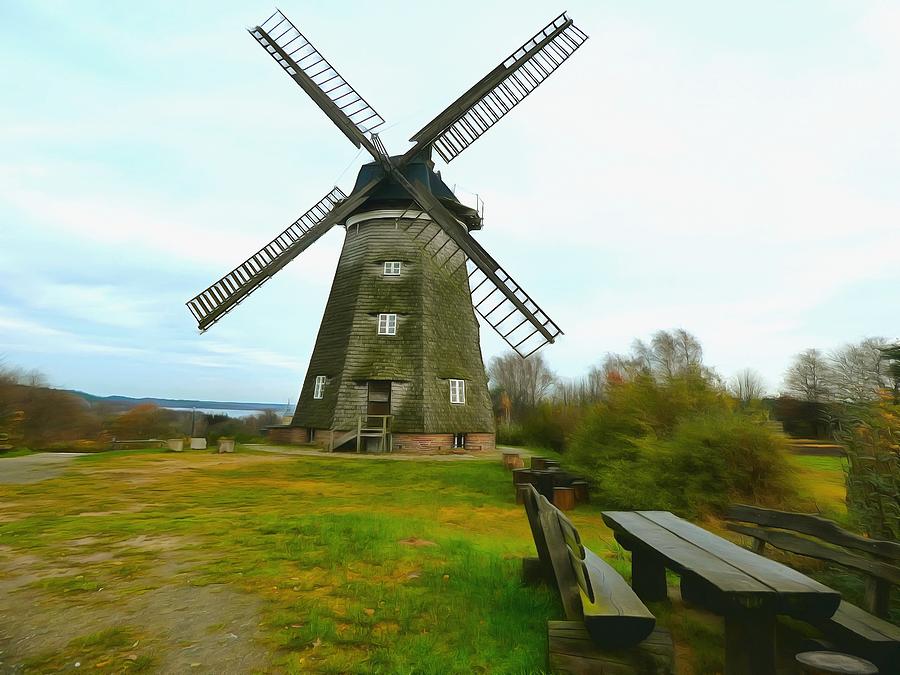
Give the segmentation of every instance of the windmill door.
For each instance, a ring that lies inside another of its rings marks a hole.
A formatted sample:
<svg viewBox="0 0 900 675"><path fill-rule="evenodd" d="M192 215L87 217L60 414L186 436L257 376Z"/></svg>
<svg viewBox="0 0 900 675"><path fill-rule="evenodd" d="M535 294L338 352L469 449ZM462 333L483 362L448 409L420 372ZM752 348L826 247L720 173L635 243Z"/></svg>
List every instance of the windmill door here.
<svg viewBox="0 0 900 675"><path fill-rule="evenodd" d="M367 415L391 415L391 381L373 381L368 381L368 388Z"/></svg>

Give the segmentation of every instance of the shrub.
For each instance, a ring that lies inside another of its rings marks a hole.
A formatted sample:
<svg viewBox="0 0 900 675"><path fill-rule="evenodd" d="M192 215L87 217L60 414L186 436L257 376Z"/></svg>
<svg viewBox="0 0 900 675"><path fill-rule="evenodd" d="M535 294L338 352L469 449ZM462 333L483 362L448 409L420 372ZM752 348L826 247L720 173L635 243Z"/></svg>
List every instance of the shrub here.
<svg viewBox="0 0 900 675"><path fill-rule="evenodd" d="M720 510L730 502L777 503L789 494L785 438L753 415L737 412L722 391L692 373L660 383L650 378L641 378L611 387L607 400L591 407L573 433L569 454L574 468L589 476L594 484L597 500L606 508L672 510L688 516Z"/></svg>
<svg viewBox="0 0 900 675"><path fill-rule="evenodd" d="M562 452L567 446L568 440L580 420L582 413L581 409L574 406L544 402L531 411L525 418L522 424L522 432L527 444Z"/></svg>
<svg viewBox="0 0 900 675"><path fill-rule="evenodd" d="M711 510L718 511L735 501L774 505L781 503L790 494L786 439L780 434L744 415L731 413L699 416L682 421L676 428L671 439L666 443L662 455L660 482L664 491L668 491L679 510L696 513Z"/></svg>
<svg viewBox="0 0 900 675"><path fill-rule="evenodd" d="M496 443L510 445L525 445L525 438L522 427L515 423L501 423L497 425L496 434Z"/></svg>

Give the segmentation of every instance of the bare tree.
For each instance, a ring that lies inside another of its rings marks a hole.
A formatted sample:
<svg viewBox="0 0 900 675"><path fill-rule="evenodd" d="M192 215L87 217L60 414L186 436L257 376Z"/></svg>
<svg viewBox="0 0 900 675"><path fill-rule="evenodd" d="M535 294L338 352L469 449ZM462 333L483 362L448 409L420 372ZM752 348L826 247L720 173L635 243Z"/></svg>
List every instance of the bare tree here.
<svg viewBox="0 0 900 675"><path fill-rule="evenodd" d="M884 360L882 350L888 345L883 338L869 337L856 344L847 344L829 354L828 382L833 395L840 400L855 401L871 400L875 398L879 389L891 387L891 381L888 365Z"/></svg>
<svg viewBox="0 0 900 675"><path fill-rule="evenodd" d="M638 339L633 342L631 362L642 372L651 373L657 378L668 379L693 371L709 374L703 367L702 361L703 357L702 346L696 337L684 329L670 331L660 330L653 334L649 345Z"/></svg>
<svg viewBox="0 0 900 675"><path fill-rule="evenodd" d="M535 354L525 360L513 351L502 356L494 357L491 361L488 371L490 379L494 385L507 394L515 412L534 407L550 393L557 379L540 354Z"/></svg>
<svg viewBox="0 0 900 675"><path fill-rule="evenodd" d="M785 374L784 388L787 393L801 400L821 402L830 398L831 394L829 386L829 365L821 352L817 349L811 348L795 356L793 362Z"/></svg>
<svg viewBox="0 0 900 675"><path fill-rule="evenodd" d="M731 392L737 399L743 403L748 403L752 401L761 399L765 392L765 386L762 376L755 370L748 368L740 371L732 378L729 384L729 388Z"/></svg>

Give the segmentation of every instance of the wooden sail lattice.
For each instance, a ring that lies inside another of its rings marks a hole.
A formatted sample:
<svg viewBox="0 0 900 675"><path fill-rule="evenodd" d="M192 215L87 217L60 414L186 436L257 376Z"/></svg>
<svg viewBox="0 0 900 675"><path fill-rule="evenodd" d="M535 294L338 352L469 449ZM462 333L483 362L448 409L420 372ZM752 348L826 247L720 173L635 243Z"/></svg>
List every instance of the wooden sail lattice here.
<svg viewBox="0 0 900 675"><path fill-rule="evenodd" d="M292 78L305 89L310 96L348 137L359 148L361 139L346 126L347 120L362 136L375 131L386 122L375 109L349 84L331 64L281 11L277 10L263 23L250 31L253 37Z"/></svg>
<svg viewBox="0 0 900 675"><path fill-rule="evenodd" d="M508 113L544 81L589 38L563 13L525 43L444 112L410 139L420 143L430 143L446 162L450 162ZM448 118L448 113L456 114Z"/></svg>
<svg viewBox="0 0 900 675"><path fill-rule="evenodd" d="M337 204L348 197L340 188L335 187L310 209L256 253L206 289L186 303L198 323L200 330L206 330L252 293L275 273L322 235L331 227L319 227Z"/></svg>
<svg viewBox="0 0 900 675"><path fill-rule="evenodd" d="M332 227L360 208L388 175L407 190L413 201L398 221L442 270L452 275L467 274L474 310L523 358L556 339L563 332L495 260L482 248L456 216L424 184L408 181L403 171L410 162L433 148L449 163L522 101L578 49L588 37L563 12L412 137L414 144L403 156L392 158L376 132L385 122L373 107L357 92L279 9L249 33L309 96L356 147L364 147L384 169L383 177L374 177L349 197L336 188L262 249L187 303L201 330L206 330Z"/></svg>
<svg viewBox="0 0 900 675"><path fill-rule="evenodd" d="M500 336L512 349L525 358L563 334L561 330L540 307L460 224L460 233L477 252L482 262L473 261L443 228L434 221L426 211L409 208L397 219L397 223L437 264L438 268L452 276L465 266L474 309ZM510 294L518 299L521 306L510 300Z"/></svg>

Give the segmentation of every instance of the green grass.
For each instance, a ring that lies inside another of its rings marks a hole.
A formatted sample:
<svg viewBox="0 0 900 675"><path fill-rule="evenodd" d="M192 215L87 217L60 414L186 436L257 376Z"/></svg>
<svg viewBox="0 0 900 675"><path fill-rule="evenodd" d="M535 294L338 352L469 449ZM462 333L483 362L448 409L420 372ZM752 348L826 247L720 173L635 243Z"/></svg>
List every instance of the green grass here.
<svg viewBox="0 0 900 675"><path fill-rule="evenodd" d="M531 673L546 668L546 621L564 616L556 594L547 588L527 588L520 585L520 558L535 553L522 507L515 505L510 475L497 461L408 461L353 459L333 455L288 457L244 450L233 455L157 450L128 450L78 457L68 474L37 484L0 486L0 498L12 520L0 523L0 545L53 567L58 573L31 583L28 590L43 594L47 604L88 608L116 628L122 605L163 585L226 586L259 600L261 637L277 672ZM170 650L179 650L144 625L120 627L130 642L103 631L77 638L61 650L44 652L28 661L33 672L51 672L80 659L96 672L150 669ZM676 601L651 608L676 639L680 671L699 673L722 672L723 642L721 620ZM829 514L843 507L843 476L839 457L792 456L803 498ZM600 506L590 504L570 513L586 544L629 579L631 562L599 518ZM74 554L84 557L111 550L115 557L77 563L77 568L60 573ZM216 616L200 629L211 635L229 631L223 617ZM140 546L142 540L170 542L166 553ZM178 579L160 568L174 562L178 564ZM552 451L534 449L535 454L558 458ZM139 636L140 650L130 649Z"/></svg>
<svg viewBox="0 0 900 675"><path fill-rule="evenodd" d="M25 456L33 454L32 450L25 448L19 448L5 451L0 451L0 459Z"/></svg>
<svg viewBox="0 0 900 675"><path fill-rule="evenodd" d="M336 457L290 457L125 451L79 458L73 474L31 485L0 486L0 500L11 504L15 519L0 524L0 544L54 564L64 564L76 541L79 555L115 549L117 559L85 563L77 573L51 577L30 584L56 602L108 607L110 622L115 623L117 603L151 583L143 573L153 566L153 556L125 543L140 536L177 539L179 558L191 562L190 585L226 584L263 599L265 639L276 664L288 672L536 672L546 663L546 620L562 616L557 598L547 589L523 588L519 582L521 556L534 554L525 518L514 502L509 474L496 462L430 462L353 460ZM52 665L84 648L80 642L56 654L41 655L40 663ZM586 526L586 538L599 542L602 525L593 513L594 527Z"/></svg>
<svg viewBox="0 0 900 675"><path fill-rule="evenodd" d="M819 512L824 516L845 525L849 523L846 502L845 468L846 462L842 457L803 455L790 455L789 460L796 470L794 479L799 491L801 502L794 510L810 512Z"/></svg>

